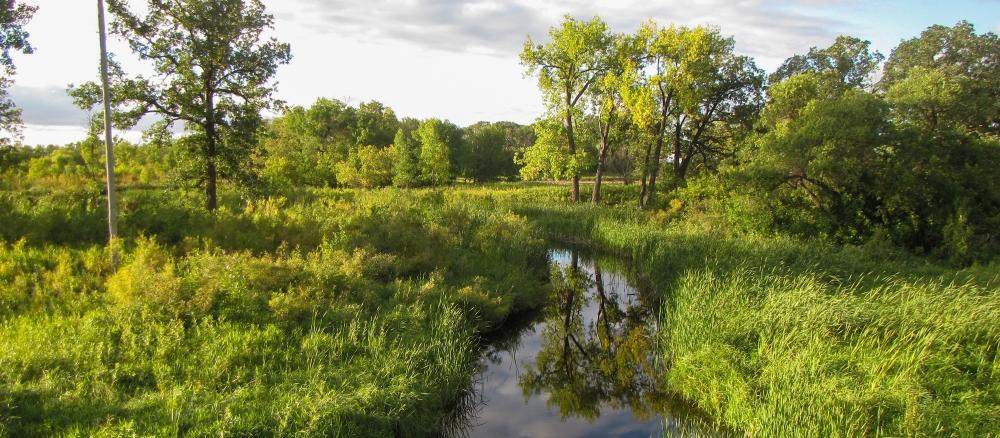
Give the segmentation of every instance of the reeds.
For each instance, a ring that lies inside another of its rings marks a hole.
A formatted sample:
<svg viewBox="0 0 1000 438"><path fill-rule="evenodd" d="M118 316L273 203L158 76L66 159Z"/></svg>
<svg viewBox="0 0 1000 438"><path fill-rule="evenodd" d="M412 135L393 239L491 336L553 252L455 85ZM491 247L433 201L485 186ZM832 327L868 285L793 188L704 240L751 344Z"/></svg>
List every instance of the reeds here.
<svg viewBox="0 0 1000 438"><path fill-rule="evenodd" d="M627 257L646 271L662 295L659 350L663 360L661 385L695 403L725 428L754 437L953 436L996 436L1000 430L1000 377L997 373L1000 309L996 265L976 266L959 270L882 246L852 247L783 237L742 234L718 218L695 214L670 222L661 222L656 214L619 207L542 204L515 198L511 203L558 238L573 240Z"/></svg>

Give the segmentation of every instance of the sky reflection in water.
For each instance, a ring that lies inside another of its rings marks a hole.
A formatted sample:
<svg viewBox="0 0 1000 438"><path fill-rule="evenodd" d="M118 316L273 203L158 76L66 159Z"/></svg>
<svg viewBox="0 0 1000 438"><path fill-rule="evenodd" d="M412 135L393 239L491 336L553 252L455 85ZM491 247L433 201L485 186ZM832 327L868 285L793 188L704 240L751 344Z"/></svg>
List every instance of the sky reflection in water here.
<svg viewBox="0 0 1000 438"><path fill-rule="evenodd" d="M471 413L467 427L457 434L475 437L660 437L665 420L672 430L678 422L668 412L669 399L657 390L655 382L644 372L652 366L651 341L656 317L647 300L618 273L603 270L592 261L579 258L574 271L573 255L568 251L553 251L551 256L560 269L554 272L555 291L552 302L543 311L506 322L503 332L488 343L481 362L482 370L475 378Z"/></svg>

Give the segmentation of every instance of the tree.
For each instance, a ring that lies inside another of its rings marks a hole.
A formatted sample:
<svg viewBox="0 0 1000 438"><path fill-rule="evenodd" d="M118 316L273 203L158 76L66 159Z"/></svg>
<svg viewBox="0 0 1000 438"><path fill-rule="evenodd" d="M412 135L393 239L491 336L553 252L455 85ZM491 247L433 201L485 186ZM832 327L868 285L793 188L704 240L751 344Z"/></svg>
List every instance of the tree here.
<svg viewBox="0 0 1000 438"><path fill-rule="evenodd" d="M533 125L536 140L533 145L524 149L520 155L515 158L515 162L521 166L520 173L521 178L527 180L543 178L561 180L579 175L580 171L591 166L592 158L584 149L571 154L566 146L565 124L559 119L552 117L538 119Z"/></svg>
<svg viewBox="0 0 1000 438"><path fill-rule="evenodd" d="M732 38L720 38L716 31L710 34L710 42L700 64L691 72L691 82L679 92L680 115L673 120L673 150L671 158L675 184L684 184L688 173L694 164L705 170L715 170L722 158L733 156L737 144L751 132L763 104L763 94L764 72L756 66L752 58L733 55L734 42Z"/></svg>
<svg viewBox="0 0 1000 438"><path fill-rule="evenodd" d="M883 78L878 85L879 90L889 92L894 86L913 87L920 81L932 81L942 82L954 89L950 92L960 105L947 111L933 116L935 122L959 126L979 136L1000 136L1000 38L993 32L977 35L973 24L963 21L952 27L936 25L925 30L919 37L904 41L893 51L885 66ZM908 81L917 81L907 85L901 85Z"/></svg>
<svg viewBox="0 0 1000 438"><path fill-rule="evenodd" d="M596 16L589 21L578 21L567 15L559 28L550 28L549 33L551 41L544 45L537 45L528 37L520 56L522 65L527 67L529 75L538 75L540 88L544 94L549 111L554 116L560 117L564 122L568 148L570 157L577 153L574 120L581 115L581 100L592 85L601 78L607 69L607 61L606 54L612 39L606 23ZM579 201L579 174L574 171L572 175L572 198L574 202Z"/></svg>
<svg viewBox="0 0 1000 438"><path fill-rule="evenodd" d="M395 170L393 180L393 185L397 187L414 187L420 185L420 176L419 159L421 155L421 151L419 142L413 138L413 131L404 125L397 130L394 141L394 146L396 150L396 161L394 166Z"/></svg>
<svg viewBox="0 0 1000 438"><path fill-rule="evenodd" d="M361 103L357 110L357 119L354 132L355 142L358 146L371 145L379 147L386 147L392 144L400 124L393 110L379 102L373 100L367 103Z"/></svg>
<svg viewBox="0 0 1000 438"><path fill-rule="evenodd" d="M682 46L678 43L681 36L689 31L685 28L659 28L653 21L647 21L641 25L634 39L634 43L640 55L639 63L624 72L632 79L621 84L624 102L633 114L633 123L644 133L647 140L639 167L642 173L638 204L640 208L645 207L652 198L661 162L662 151L666 134L671 118L677 116L677 94L683 73L684 53L679 53Z"/></svg>
<svg viewBox="0 0 1000 438"><path fill-rule="evenodd" d="M886 222L891 224L887 233L894 242L915 252L933 252L959 263L988 259L1000 253L1000 242L994 237L1000 234L1000 178L996 171L1000 163L1000 40L995 33L977 34L972 24L963 21L952 27L935 25L925 30L919 37L904 41L893 51L885 65L883 78L877 86L890 106L898 137L881 189L885 191Z"/></svg>
<svg viewBox="0 0 1000 438"><path fill-rule="evenodd" d="M869 52L870 41L848 36L838 36L832 45L824 49L812 47L806 55L795 55L787 59L769 78L770 84L776 84L798 73L815 72L819 73L828 72L836 76L841 83L850 87L869 89L872 85L870 80L877 69L885 58L879 51Z"/></svg>
<svg viewBox="0 0 1000 438"><path fill-rule="evenodd" d="M354 133L357 117L355 109L338 100L320 98L308 109L298 106L286 109L283 115L270 121L261 140L266 158L263 171L264 176L273 184L299 186L305 185L321 187L337 185L334 167L335 163L346 158L355 144Z"/></svg>
<svg viewBox="0 0 1000 438"><path fill-rule="evenodd" d="M271 97L276 87L271 81L278 66L290 62L290 47L272 38L262 41L263 32L273 27L273 16L266 14L261 0L149 0L145 17L132 13L125 0L108 0L109 10L113 15L112 32L128 42L133 52L142 60L152 62L155 78L127 77L118 65L114 65L113 99L120 112L116 115L116 125L125 128L132 127L145 114L155 114L163 118L152 128L162 132L177 122L183 122L187 134L177 142L188 154L187 172L181 173L184 179L204 186L208 211L217 208L217 178L227 179L246 189L253 188L257 180L258 132L263 124L260 110L280 108L280 103ZM89 83L70 91L79 106L90 109L100 100L96 83Z"/></svg>
<svg viewBox="0 0 1000 438"><path fill-rule="evenodd" d="M464 128L464 142L466 146L462 159L462 175L478 183L497 180L510 173L510 168L513 164L513 153L506 148L508 137L508 133L501 125L484 122L480 122Z"/></svg>
<svg viewBox="0 0 1000 438"><path fill-rule="evenodd" d="M617 145L624 140L630 124L628 109L625 104L622 90L624 85L630 78L626 71L633 68L634 64L628 59L632 53L630 41L622 36L614 36L613 48L607 56L608 70L604 76L591 87L589 105L593 114L593 119L596 125L599 142L595 172L595 181L592 194L591 202L596 204L600 201L603 176L606 169L606 163L609 152L613 145Z"/></svg>
<svg viewBox="0 0 1000 438"><path fill-rule="evenodd" d="M773 217L787 231L804 235L824 235L843 242L861 243L873 234L883 221L880 200L884 194L879 189L892 144L888 107L878 95L859 89L849 89L842 93L832 95L823 92L825 76L820 73L809 72L796 74L771 88L771 99L761 118L761 133L753 139L754 155L744 172L753 175L755 184L762 188Z"/></svg>
<svg viewBox="0 0 1000 438"><path fill-rule="evenodd" d="M33 53L33 49L28 40L29 34L23 28L37 11L38 7L15 2L15 0L5 0L0 5L0 67L2 71L0 75L0 129L11 133L16 137L20 135L21 117L21 111L10 99L8 89L13 82L11 78L17 71L10 55L12 50L28 54ZM10 140L4 137L0 142L1 147Z"/></svg>
<svg viewBox="0 0 1000 438"><path fill-rule="evenodd" d="M390 147L381 148L371 145L367 145L351 151L347 159L336 163L337 180L340 185L349 187L368 188L384 187L393 183L393 164L396 159L396 148Z"/></svg>
<svg viewBox="0 0 1000 438"><path fill-rule="evenodd" d="M730 154L736 137L748 132L762 103L763 73L749 57L734 55L734 39L722 37L717 28L701 26L694 28L679 27L659 28L650 21L640 28L636 43L642 53L642 64L633 70L634 79L626 91L626 103L633 114L635 122L647 135L648 140L641 167L643 174L639 202L641 208L652 201L663 156L663 148L669 140L673 150L669 157L673 170L675 184L683 184L692 163L697 162L706 168L714 168L720 158Z"/></svg>
<svg viewBox="0 0 1000 438"><path fill-rule="evenodd" d="M457 174L455 162L455 155L461 146L461 129L449 122L436 119L428 119L421 123L414 136L420 143L420 152L419 161L420 173L426 182L433 185L441 185L451 182Z"/></svg>

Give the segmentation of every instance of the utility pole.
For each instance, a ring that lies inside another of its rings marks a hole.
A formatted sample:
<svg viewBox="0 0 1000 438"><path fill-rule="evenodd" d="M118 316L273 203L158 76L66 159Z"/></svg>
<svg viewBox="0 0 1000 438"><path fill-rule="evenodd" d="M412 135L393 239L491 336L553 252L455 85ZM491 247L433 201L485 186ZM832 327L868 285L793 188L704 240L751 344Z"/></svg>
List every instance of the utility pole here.
<svg viewBox="0 0 1000 438"><path fill-rule="evenodd" d="M103 0L97 0L99 16L101 59L101 66L103 93L104 115L106 150L106 169L108 213L109 242L112 246L112 264L117 265L118 259L117 252L113 246L117 235L117 216L114 174L114 163L111 108L108 72L108 61L106 44L105 11Z"/></svg>

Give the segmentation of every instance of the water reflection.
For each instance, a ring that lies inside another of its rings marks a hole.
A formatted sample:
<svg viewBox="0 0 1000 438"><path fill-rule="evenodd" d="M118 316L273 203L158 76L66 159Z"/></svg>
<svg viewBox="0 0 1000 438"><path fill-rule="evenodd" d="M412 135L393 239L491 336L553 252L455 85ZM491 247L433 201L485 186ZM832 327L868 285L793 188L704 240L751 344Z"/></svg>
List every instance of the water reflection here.
<svg viewBox="0 0 1000 438"><path fill-rule="evenodd" d="M651 437L682 432L686 436L703 436L670 413L678 410L672 398L660 390L655 379L653 338L656 328L656 294L651 291L633 287L616 271L602 269L602 263L583 259L576 252L552 252L552 296L549 304L539 311L513 318L485 341L479 370L452 421L448 436L504 437L593 436Z"/></svg>

